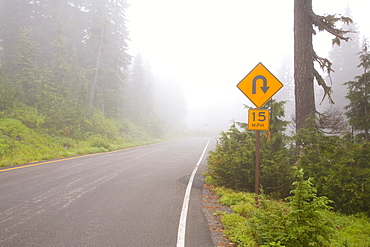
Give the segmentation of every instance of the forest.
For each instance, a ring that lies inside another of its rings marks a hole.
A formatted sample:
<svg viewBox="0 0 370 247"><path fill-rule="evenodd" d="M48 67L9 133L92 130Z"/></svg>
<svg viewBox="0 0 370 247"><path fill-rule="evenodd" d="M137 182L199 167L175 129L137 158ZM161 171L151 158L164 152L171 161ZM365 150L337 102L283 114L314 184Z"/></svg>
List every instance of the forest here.
<svg viewBox="0 0 370 247"><path fill-rule="evenodd" d="M139 53L132 55L128 53L129 33L127 29L125 12L128 7L126 0L88 0L54 1L49 0L29 1L16 0L12 1L0 0L0 128L2 137L0 141L0 166L4 166L81 153L111 150L137 144L156 141L184 129L184 118L186 114L186 101L179 85L167 79L160 78L152 73L149 65Z"/></svg>

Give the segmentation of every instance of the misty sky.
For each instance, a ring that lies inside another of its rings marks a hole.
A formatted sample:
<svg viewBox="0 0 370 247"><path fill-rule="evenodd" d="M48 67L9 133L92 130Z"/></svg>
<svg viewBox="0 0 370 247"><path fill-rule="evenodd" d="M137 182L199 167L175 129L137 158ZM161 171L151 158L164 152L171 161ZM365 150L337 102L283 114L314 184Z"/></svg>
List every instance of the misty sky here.
<svg viewBox="0 0 370 247"><path fill-rule="evenodd" d="M232 119L247 122L247 111L243 109L243 104L252 105L246 97L237 89L236 84L260 61L275 75L285 55L293 59L293 0L280 1L272 0L257 1L235 0L226 1L216 0L189 0L185 1L175 0L129 0L130 7L127 12L128 24L131 39L130 48L132 55L139 51L150 63L154 73L171 78L181 84L188 101L188 127L202 129L204 124L208 124L208 128L212 129L229 128ZM370 18L367 12L370 8L370 1L364 0L313 0L314 11L318 14L332 13L343 13L348 3L352 11L353 19L358 25L361 33L360 37L366 36L370 39ZM320 32L314 39L315 51L321 56L326 56L331 47L331 36Z"/></svg>

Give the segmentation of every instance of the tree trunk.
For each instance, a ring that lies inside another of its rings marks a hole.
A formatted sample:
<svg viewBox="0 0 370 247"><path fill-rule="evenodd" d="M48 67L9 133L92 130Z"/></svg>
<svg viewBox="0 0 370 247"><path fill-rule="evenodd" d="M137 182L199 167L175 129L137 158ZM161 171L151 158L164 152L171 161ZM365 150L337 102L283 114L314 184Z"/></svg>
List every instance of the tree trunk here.
<svg viewBox="0 0 370 247"><path fill-rule="evenodd" d="M368 122L368 117L367 117L369 113L368 110L368 91L367 84L368 86L367 77L367 70L365 66L364 75L364 84L365 94L365 110L364 115L365 113L364 120L364 127L365 137L365 141L369 141L369 137Z"/></svg>
<svg viewBox="0 0 370 247"><path fill-rule="evenodd" d="M312 20L308 12L312 10L312 0L295 0L294 3L294 69L295 91L296 119L296 131L306 127L313 123L314 119L312 118L316 112L315 104L314 85L314 66L313 61L314 57L314 53L312 41Z"/></svg>
<svg viewBox="0 0 370 247"><path fill-rule="evenodd" d="M95 73L93 81L90 88L89 109L90 109L94 106L93 105L97 83L99 73L101 57L104 39L105 30L104 15L103 13L102 17L101 28L101 33L99 39L99 43L96 60L95 65Z"/></svg>

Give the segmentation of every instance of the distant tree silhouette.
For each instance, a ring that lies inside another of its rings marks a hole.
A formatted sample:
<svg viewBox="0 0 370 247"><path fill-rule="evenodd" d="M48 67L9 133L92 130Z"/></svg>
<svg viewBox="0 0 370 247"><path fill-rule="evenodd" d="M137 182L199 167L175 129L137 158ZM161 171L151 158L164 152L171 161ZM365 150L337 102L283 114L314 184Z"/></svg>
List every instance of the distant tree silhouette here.
<svg viewBox="0 0 370 247"><path fill-rule="evenodd" d="M361 63L358 65L363 69L363 73L361 76L357 76L354 81L349 81L344 84L348 86L349 91L347 97L351 102L344 108L347 110L346 114L349 119L349 122L352 126L355 131L359 131L363 137L365 141L369 141L370 117L370 106L369 102L370 88L370 50L369 52L370 46L367 40L364 40L361 52L359 54Z"/></svg>
<svg viewBox="0 0 370 247"><path fill-rule="evenodd" d="M352 31L347 36L351 39L347 42L343 42L340 46L333 46L332 50L329 53L329 58L332 63L333 72L329 78L329 76L325 79L329 82L333 92L332 94L332 98L335 104L328 106L327 101L322 102L322 106L326 108L331 108L333 107L340 112L344 113L344 107L348 105L349 101L346 97L347 93L347 87L343 84L351 80L357 76L361 74L361 69L356 66L360 63L359 58L357 54L360 49L360 39L357 24L354 22L347 27ZM348 6L345 11L345 15L352 18L351 10Z"/></svg>
<svg viewBox="0 0 370 247"><path fill-rule="evenodd" d="M293 62L291 58L287 56L285 56L282 62L281 66L278 70L277 77L283 84L284 88L278 92L274 98L277 101L286 101L285 108L285 118L289 120L293 116L295 111L294 108L294 89L293 68Z"/></svg>

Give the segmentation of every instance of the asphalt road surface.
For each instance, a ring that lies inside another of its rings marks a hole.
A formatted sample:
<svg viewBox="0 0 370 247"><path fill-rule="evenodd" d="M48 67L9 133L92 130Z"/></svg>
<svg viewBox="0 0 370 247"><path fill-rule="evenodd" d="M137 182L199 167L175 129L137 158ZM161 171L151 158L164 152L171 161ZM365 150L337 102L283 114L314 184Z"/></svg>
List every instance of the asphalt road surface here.
<svg viewBox="0 0 370 247"><path fill-rule="evenodd" d="M185 246L194 247L198 246L203 247L213 246L210 232L201 206L201 175L205 168L207 154L214 146L215 142L213 138L206 149L209 138L184 138L176 140L120 151L76 157L54 161L37 163L27 167L18 166L11 170L7 169L0 170L0 246L124 246L135 247L156 246L179 246L178 239L180 217L183 206L185 193L189 179L198 163L199 168L196 172L190 194L190 198L186 221ZM200 159L204 150L206 155Z"/></svg>

